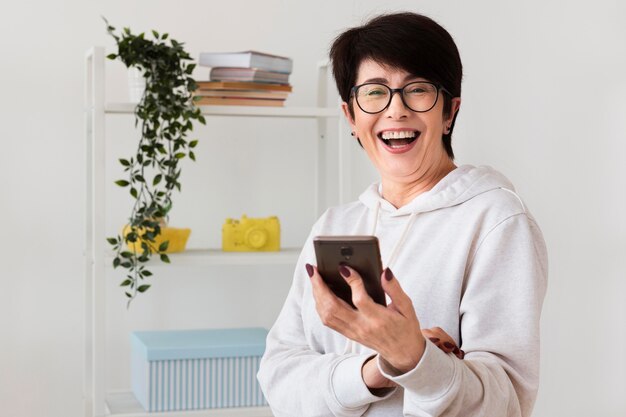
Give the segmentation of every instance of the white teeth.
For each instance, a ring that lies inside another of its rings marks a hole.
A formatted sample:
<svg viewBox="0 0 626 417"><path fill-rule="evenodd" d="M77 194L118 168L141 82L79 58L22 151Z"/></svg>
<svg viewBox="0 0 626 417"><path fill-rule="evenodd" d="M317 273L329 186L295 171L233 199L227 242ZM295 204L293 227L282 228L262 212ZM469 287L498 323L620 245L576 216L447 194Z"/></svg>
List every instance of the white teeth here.
<svg viewBox="0 0 626 417"><path fill-rule="evenodd" d="M386 140L391 139L399 139L410 138L415 137L415 131L384 131L386 132L382 132L381 137Z"/></svg>

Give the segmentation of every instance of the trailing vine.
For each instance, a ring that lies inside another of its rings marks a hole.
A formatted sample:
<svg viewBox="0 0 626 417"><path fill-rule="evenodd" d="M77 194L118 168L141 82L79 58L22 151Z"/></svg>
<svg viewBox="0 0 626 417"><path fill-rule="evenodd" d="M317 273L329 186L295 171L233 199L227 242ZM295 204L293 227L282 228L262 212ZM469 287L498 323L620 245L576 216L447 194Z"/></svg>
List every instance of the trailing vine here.
<svg viewBox="0 0 626 417"><path fill-rule="evenodd" d="M155 238L159 236L172 206L172 193L174 189L181 190L179 162L187 156L195 162L194 149L199 141L195 140L188 141L187 136L193 129L193 121L206 122L198 107L193 105L193 92L198 87L191 75L195 66L190 55L183 49L183 44L169 37L167 33L161 34L152 30L153 40L146 39L144 33L135 36L127 27L118 35L104 18L108 32L116 41L118 51L107 56L111 60L120 59L128 68L138 67L143 73L146 83L144 94L135 109L135 126L141 125L141 134L135 155L119 161L128 177L114 181L118 186L128 188L130 196L134 199L127 229L122 235L106 238L115 252L112 266L127 269L125 278L121 283L128 301L127 307L138 294L146 291L151 286L144 280L153 275L144 264L157 254L162 262L170 263L167 255L168 240L157 245ZM141 251L136 252L126 248L140 243Z"/></svg>

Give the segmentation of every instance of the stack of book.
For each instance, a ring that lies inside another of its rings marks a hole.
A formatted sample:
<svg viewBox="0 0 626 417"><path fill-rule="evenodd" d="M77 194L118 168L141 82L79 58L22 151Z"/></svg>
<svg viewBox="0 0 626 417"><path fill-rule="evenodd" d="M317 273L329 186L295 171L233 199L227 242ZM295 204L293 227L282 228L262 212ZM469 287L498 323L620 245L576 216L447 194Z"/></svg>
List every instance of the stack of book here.
<svg viewBox="0 0 626 417"><path fill-rule="evenodd" d="M194 94L198 97L194 101L196 105L236 105L259 106L283 106L288 95L292 90L289 80L293 65L293 61L289 58L252 51L230 53L201 53L199 59L199 66L211 67L209 81L197 81L198 87Z"/></svg>

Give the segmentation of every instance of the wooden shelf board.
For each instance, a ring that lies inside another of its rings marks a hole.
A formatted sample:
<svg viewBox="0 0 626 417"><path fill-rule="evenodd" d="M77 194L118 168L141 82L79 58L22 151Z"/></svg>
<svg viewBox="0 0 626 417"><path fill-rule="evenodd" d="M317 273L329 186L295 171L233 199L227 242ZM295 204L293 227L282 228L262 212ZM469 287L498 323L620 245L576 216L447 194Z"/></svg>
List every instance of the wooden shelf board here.
<svg viewBox="0 0 626 417"><path fill-rule="evenodd" d="M263 107L247 106L200 106L202 114L216 116L231 116L266 117L289 118L337 118L340 114L339 109L332 107ZM136 103L109 103L105 105L105 113L110 114L133 114L135 109Z"/></svg>
<svg viewBox="0 0 626 417"><path fill-rule="evenodd" d="M188 266L195 267L199 266L238 265L295 265L301 250L300 248L284 248L277 252L225 252L220 249L190 249L183 252L168 254L172 264L167 264L160 261L157 257L148 263L149 267L165 266L163 267L176 266ZM105 261L107 266L111 266L113 259L113 253L108 252Z"/></svg>

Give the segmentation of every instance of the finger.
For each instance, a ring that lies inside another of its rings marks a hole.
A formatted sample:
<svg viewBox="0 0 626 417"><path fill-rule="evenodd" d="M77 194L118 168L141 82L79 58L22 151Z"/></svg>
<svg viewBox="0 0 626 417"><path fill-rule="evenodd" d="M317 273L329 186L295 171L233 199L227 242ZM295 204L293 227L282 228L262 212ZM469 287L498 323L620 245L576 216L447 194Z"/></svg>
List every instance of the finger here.
<svg viewBox="0 0 626 417"><path fill-rule="evenodd" d="M322 321L325 325L338 331L347 327L347 324L351 322L355 319L352 307L335 295L326 284L316 268L307 264L307 272L310 276L312 286L312 290L316 305L316 309Z"/></svg>
<svg viewBox="0 0 626 417"><path fill-rule="evenodd" d="M464 358L464 352L457 347L455 347L453 351L453 353L457 358L462 359Z"/></svg>
<svg viewBox="0 0 626 417"><path fill-rule="evenodd" d="M421 329L421 331L424 337L429 338L435 338L438 336L430 329Z"/></svg>
<svg viewBox="0 0 626 417"><path fill-rule="evenodd" d="M424 328L423 333L425 332L429 334L432 342L435 338L439 343L442 346L438 346L447 353L452 353L460 359L463 359L465 354L456 344L452 337L440 327L433 327L435 328L425 329Z"/></svg>
<svg viewBox="0 0 626 417"><path fill-rule="evenodd" d="M316 300L325 298L326 297L335 296L330 289L326 284L319 273L316 267L307 263L305 266L308 275L309 275L312 287L313 295Z"/></svg>
<svg viewBox="0 0 626 417"><path fill-rule="evenodd" d="M446 346L449 349L455 350L454 349L458 347L454 339L446 332L441 328L439 327L435 327L430 329L429 329L435 337L437 337L442 340L442 341Z"/></svg>
<svg viewBox="0 0 626 417"><path fill-rule="evenodd" d="M400 311L393 302L392 302L388 304L387 307L388 310L393 311L399 314L400 314Z"/></svg>
<svg viewBox="0 0 626 417"><path fill-rule="evenodd" d="M416 317L414 308L411 300L401 287L399 283L389 268L386 268L381 277L381 283L386 294L390 297L398 312L406 317Z"/></svg>
<svg viewBox="0 0 626 417"><path fill-rule="evenodd" d="M345 265L341 265L339 268L339 272L351 288L352 298L353 303L358 310L365 313L365 314L373 312L374 308L376 304L367 292L362 278L356 270Z"/></svg>

